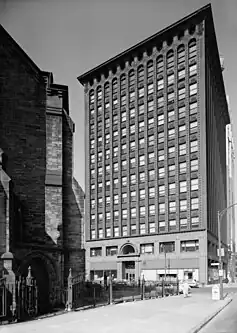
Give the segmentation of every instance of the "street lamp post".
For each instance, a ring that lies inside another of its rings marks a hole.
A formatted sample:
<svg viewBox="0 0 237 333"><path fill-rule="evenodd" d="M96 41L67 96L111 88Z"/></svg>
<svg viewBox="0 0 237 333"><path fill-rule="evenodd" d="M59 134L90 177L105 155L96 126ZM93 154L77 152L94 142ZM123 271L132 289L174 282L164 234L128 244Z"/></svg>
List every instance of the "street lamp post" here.
<svg viewBox="0 0 237 333"><path fill-rule="evenodd" d="M223 300L223 275L222 277L223 271L223 266L221 252L221 227L220 229L222 218L223 216L226 211L234 206L236 206L237 204L237 203L235 203L220 211L217 212L218 226L218 240L219 258L219 275L220 293L220 299Z"/></svg>

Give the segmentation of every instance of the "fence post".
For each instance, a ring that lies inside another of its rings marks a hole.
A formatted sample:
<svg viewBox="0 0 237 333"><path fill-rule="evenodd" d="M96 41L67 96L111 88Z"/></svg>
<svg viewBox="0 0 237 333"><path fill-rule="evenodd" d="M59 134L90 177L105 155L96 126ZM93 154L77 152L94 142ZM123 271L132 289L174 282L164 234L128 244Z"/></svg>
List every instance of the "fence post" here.
<svg viewBox="0 0 237 333"><path fill-rule="evenodd" d="M109 281L109 304L111 305L113 302L113 298L112 291L113 293L112 288L112 277L110 274Z"/></svg>
<svg viewBox="0 0 237 333"><path fill-rule="evenodd" d="M67 304L66 309L67 311L71 311L72 309L73 294L72 293L72 271L70 267L69 271L68 282L68 287L67 300Z"/></svg>
<svg viewBox="0 0 237 333"><path fill-rule="evenodd" d="M94 308L96 305L96 295L95 286L93 286L93 302Z"/></svg>
<svg viewBox="0 0 237 333"><path fill-rule="evenodd" d="M179 295L179 280L177 275L177 295Z"/></svg>
<svg viewBox="0 0 237 333"><path fill-rule="evenodd" d="M145 293L145 281L144 276L143 274L142 285L142 298L144 301Z"/></svg>
<svg viewBox="0 0 237 333"><path fill-rule="evenodd" d="M165 288L164 287L164 279L162 279L162 297L164 297Z"/></svg>

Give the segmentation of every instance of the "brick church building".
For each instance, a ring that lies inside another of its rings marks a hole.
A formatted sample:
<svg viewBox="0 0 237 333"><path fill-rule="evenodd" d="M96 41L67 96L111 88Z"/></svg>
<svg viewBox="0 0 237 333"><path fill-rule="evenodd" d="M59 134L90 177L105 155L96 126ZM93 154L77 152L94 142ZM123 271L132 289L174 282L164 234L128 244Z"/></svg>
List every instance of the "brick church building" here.
<svg viewBox="0 0 237 333"><path fill-rule="evenodd" d="M32 274L36 279L39 290L39 312L44 312L61 301L62 291L71 267L74 276L84 272L84 252L83 248L84 236L83 226L84 208L84 193L78 183L73 176L73 139L75 126L69 115L68 87L63 85L55 84L52 73L41 71L5 30L0 26L0 161L0 247L1 265L7 264L7 269L19 275L26 275L30 265L32 269Z"/></svg>

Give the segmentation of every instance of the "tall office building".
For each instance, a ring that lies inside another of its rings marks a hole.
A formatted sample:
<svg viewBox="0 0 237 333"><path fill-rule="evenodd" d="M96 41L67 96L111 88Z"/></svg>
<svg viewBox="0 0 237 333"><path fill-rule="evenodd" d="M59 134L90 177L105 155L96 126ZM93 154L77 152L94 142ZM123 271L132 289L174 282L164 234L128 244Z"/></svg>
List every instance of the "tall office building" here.
<svg viewBox="0 0 237 333"><path fill-rule="evenodd" d="M215 277L215 267L210 264L218 262L217 251L218 242L217 223L217 211L226 208L226 126L229 122L229 116L212 14L211 5L204 7L77 78L84 87L85 96L86 178L85 230L86 234L86 274L89 279L102 279L106 275L113 274L116 279L138 279L143 276L149 280L161 279L165 273L180 279L193 278L204 283ZM223 247L227 250L226 216L223 216L221 228ZM223 259L225 272L227 268L227 253Z"/></svg>

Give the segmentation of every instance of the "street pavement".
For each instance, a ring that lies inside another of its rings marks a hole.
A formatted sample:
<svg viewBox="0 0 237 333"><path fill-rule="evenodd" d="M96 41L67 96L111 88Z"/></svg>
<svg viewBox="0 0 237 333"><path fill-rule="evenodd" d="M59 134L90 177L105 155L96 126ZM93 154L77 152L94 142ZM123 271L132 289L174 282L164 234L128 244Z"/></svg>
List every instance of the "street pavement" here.
<svg viewBox="0 0 237 333"><path fill-rule="evenodd" d="M232 302L211 321L199 332L202 333L236 333L237 331L237 318L236 314L237 310L237 296L235 296Z"/></svg>
<svg viewBox="0 0 237 333"><path fill-rule="evenodd" d="M143 301L133 302L101 307L83 311L72 312L48 318L10 325L0 327L0 333L40 333L44 332L57 333L91 333L95 331L98 333L128 333L132 332L137 333L153 333L157 332L172 333L189 333L208 317L212 315L228 302L228 297L221 301L213 301L211 298L211 288L209 288L209 293L201 288L194 291L190 297L184 299L183 295Z"/></svg>

